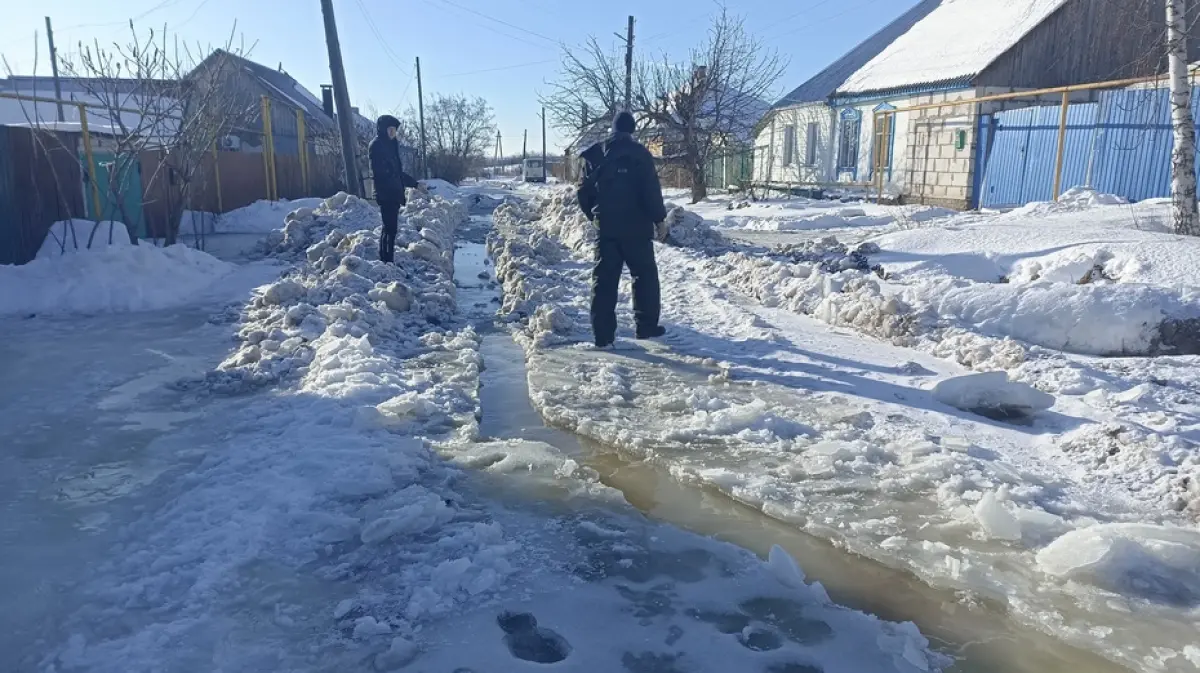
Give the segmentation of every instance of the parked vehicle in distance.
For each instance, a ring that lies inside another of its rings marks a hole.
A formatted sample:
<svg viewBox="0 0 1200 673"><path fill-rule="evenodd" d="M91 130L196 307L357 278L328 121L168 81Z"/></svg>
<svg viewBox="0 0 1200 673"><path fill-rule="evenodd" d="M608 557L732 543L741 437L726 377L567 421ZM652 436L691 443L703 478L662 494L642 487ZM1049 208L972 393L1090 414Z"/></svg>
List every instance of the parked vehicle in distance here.
<svg viewBox="0 0 1200 673"><path fill-rule="evenodd" d="M523 161L522 170L523 180L526 182L546 182L546 172L542 158L528 158Z"/></svg>

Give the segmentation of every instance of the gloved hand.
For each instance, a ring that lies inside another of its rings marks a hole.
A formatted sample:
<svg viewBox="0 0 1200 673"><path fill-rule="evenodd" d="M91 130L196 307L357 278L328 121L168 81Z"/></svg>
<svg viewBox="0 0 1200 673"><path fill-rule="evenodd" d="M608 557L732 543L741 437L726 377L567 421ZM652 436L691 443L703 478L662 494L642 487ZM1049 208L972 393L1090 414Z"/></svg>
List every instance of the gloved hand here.
<svg viewBox="0 0 1200 673"><path fill-rule="evenodd" d="M665 222L660 222L655 225L655 239L660 242L666 242L670 229L668 223L664 221Z"/></svg>

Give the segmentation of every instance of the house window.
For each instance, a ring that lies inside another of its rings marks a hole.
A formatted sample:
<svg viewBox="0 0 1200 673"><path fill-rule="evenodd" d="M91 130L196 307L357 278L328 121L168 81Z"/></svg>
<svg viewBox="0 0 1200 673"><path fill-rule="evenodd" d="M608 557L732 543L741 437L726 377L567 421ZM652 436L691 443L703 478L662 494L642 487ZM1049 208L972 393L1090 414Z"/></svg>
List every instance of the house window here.
<svg viewBox="0 0 1200 673"><path fill-rule="evenodd" d="M857 176L857 170L861 128L861 112L855 109L849 108L841 112L841 125L839 137L838 158L837 167L839 172L848 171Z"/></svg>
<svg viewBox="0 0 1200 673"><path fill-rule="evenodd" d="M795 125L789 125L784 128L783 151L783 165L792 165L796 159L796 129Z"/></svg>
<svg viewBox="0 0 1200 673"><path fill-rule="evenodd" d="M805 162L805 166L814 166L817 164L818 154L819 130L819 124L814 122L807 125L806 141Z"/></svg>

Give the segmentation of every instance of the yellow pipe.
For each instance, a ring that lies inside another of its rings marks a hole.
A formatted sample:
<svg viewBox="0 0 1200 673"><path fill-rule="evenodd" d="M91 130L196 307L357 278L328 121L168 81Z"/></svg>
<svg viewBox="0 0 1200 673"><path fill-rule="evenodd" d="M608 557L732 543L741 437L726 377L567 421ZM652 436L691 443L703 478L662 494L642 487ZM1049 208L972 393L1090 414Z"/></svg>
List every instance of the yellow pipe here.
<svg viewBox="0 0 1200 673"><path fill-rule="evenodd" d="M1065 147L1067 131L1067 126L1070 101L1069 92L1063 92L1062 97L1056 162L1056 167L1053 185L1053 200L1058 201L1061 193L1062 179L1065 157Z"/></svg>
<svg viewBox="0 0 1200 673"><path fill-rule="evenodd" d="M263 145L264 167L266 178L267 200L277 200L277 187L274 162L272 125L271 120L271 103L268 96L263 95L261 99L262 103L263 129Z"/></svg>
<svg viewBox="0 0 1200 673"><path fill-rule="evenodd" d="M1052 94L1060 94L1101 89L1118 88L1155 81L1160 81L1163 77L1157 76L1124 79L1031 90L1019 91L1001 94L994 94L985 96L923 104L899 108L888 112L892 113L907 112L988 102L1017 99ZM1194 79L1199 72L1199 69L1191 71Z"/></svg>
<svg viewBox="0 0 1200 673"><path fill-rule="evenodd" d="M212 152L214 163L214 174L218 205L217 213L223 213L223 199L219 163L219 153L217 143L215 140L212 147Z"/></svg>
<svg viewBox="0 0 1200 673"><path fill-rule="evenodd" d="M110 107L106 105L91 103L82 103L78 101L26 95L17 93L5 92L0 92L0 99L9 99L39 103L58 104L69 105L82 108L94 108L106 111L114 111L131 113L144 114L146 110L139 110L130 108L116 107Z"/></svg>
<svg viewBox="0 0 1200 673"><path fill-rule="evenodd" d="M298 107L296 111L297 120L298 150L304 196L309 196L308 161L305 118L303 110Z"/></svg>
<svg viewBox="0 0 1200 673"><path fill-rule="evenodd" d="M81 132L91 188L93 205L93 214L97 222L102 219L102 209L93 150L87 117L86 106L82 104L77 104L80 116Z"/></svg>

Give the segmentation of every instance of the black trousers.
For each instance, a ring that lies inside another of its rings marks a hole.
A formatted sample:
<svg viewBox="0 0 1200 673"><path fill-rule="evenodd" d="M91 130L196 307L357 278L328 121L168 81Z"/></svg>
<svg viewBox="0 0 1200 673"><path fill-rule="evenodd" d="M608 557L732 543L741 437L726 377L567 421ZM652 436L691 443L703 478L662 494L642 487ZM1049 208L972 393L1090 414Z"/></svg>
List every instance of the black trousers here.
<svg viewBox="0 0 1200 673"><path fill-rule="evenodd" d="M653 328L659 324L661 309L661 293L652 239L624 239L602 238L598 241L593 277L591 312L592 327L597 344L611 343L615 338L617 328L616 309L620 278L624 267L628 266L633 282L633 310L638 329Z"/></svg>
<svg viewBox="0 0 1200 673"><path fill-rule="evenodd" d="M379 243L381 261L389 263L394 262L394 253L398 224L398 216L402 203L389 201L383 201L378 204L380 208L383 225Z"/></svg>

